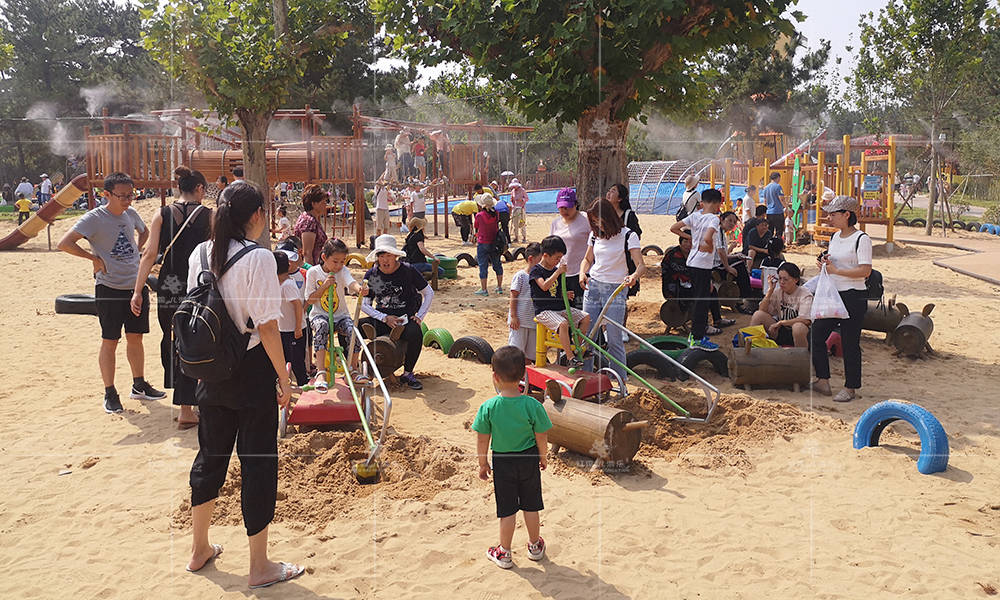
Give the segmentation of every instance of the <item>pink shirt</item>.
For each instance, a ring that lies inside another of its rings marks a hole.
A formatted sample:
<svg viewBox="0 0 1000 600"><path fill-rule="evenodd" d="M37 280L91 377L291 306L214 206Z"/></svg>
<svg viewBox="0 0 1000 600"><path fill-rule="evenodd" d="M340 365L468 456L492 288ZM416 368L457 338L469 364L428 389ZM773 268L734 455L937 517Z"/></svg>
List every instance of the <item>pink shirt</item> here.
<svg viewBox="0 0 1000 600"><path fill-rule="evenodd" d="M515 186L517 187L511 188L511 201L514 207L524 208L529 197L523 187Z"/></svg>
<svg viewBox="0 0 1000 600"><path fill-rule="evenodd" d="M550 228L550 235L556 235L562 238L567 248L565 258L567 262L567 276L579 276L580 265L586 253L588 239L591 231L587 215L584 211L578 211L577 216L572 222L568 223L560 216L556 217L553 221Z"/></svg>

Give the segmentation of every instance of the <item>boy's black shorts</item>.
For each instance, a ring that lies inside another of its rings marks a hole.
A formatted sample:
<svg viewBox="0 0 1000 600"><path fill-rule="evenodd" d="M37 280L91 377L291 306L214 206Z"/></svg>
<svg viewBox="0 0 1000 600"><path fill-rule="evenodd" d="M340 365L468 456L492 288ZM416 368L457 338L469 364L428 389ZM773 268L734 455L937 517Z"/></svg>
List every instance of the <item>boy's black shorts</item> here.
<svg viewBox="0 0 1000 600"><path fill-rule="evenodd" d="M143 287L143 300L140 315L136 316L132 313L130 305L133 290L120 290L97 284L95 288L95 297L96 309L102 332L102 339L109 340L120 340L123 326L126 334L145 334L149 332L149 291L147 287Z"/></svg>
<svg viewBox="0 0 1000 600"><path fill-rule="evenodd" d="M493 474L495 495L498 519L514 515L520 510L531 512L544 510L542 495L539 462L539 449L536 445L520 452L502 453L493 452Z"/></svg>

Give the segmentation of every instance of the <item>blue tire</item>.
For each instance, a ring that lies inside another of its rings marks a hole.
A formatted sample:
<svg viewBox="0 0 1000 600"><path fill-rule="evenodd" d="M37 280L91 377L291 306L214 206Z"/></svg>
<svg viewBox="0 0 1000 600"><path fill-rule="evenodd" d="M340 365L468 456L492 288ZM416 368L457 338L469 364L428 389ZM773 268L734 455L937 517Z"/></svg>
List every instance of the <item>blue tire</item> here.
<svg viewBox="0 0 1000 600"><path fill-rule="evenodd" d="M985 232L994 233L994 225L987 223L984 224L979 227L979 232Z"/></svg>
<svg viewBox="0 0 1000 600"><path fill-rule="evenodd" d="M912 403L896 401L885 401L872 406L861 415L854 430L853 443L855 449L871 446L878 446L880 435L888 425L897 420L902 420L913 426L919 435L921 444L921 449L917 464L918 471L923 474L929 474L944 471L947 467L949 456L949 446L946 432L936 417L923 407Z"/></svg>

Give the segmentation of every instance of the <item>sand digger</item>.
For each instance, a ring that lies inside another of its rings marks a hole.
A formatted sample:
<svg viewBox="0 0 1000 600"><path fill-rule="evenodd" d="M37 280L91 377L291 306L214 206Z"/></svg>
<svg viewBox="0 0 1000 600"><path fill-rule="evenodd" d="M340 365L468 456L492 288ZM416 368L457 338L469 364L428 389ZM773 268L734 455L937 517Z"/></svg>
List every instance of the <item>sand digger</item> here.
<svg viewBox="0 0 1000 600"><path fill-rule="evenodd" d="M356 326L363 297L358 297L348 352L339 346L332 316L336 308L335 291L331 286L320 304L326 309L330 333L326 369L326 381L330 382L328 389L321 391L310 384L293 389L293 399L288 405L280 409L278 436L285 437L288 425L327 425L361 423L369 448L369 454L366 460L355 463L352 468L358 482L364 484L377 482L380 475L378 458L385 441L392 405L392 401L372 353L365 344L361 344L361 355L359 359L359 369L366 382L356 383L350 373L355 341L362 337ZM378 419L375 395L379 389L384 399L381 417L381 427L377 441L373 436L372 428Z"/></svg>

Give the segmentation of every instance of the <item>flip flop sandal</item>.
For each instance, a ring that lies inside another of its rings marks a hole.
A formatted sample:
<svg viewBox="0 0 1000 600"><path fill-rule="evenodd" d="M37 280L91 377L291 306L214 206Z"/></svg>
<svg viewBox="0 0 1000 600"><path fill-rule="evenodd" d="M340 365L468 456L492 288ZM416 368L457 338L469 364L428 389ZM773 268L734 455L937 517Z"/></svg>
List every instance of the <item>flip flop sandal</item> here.
<svg viewBox="0 0 1000 600"><path fill-rule="evenodd" d="M199 422L197 421L178 421L178 430L185 430L193 428L198 426Z"/></svg>
<svg viewBox="0 0 1000 600"><path fill-rule="evenodd" d="M316 381L315 390L321 393L326 393L329 389L329 383L324 380Z"/></svg>
<svg viewBox="0 0 1000 600"><path fill-rule="evenodd" d="M277 579L265 583L248 586L251 589L258 589L267 587L293 579L301 575L305 572L305 567L290 563L280 562L279 564L282 568L281 576Z"/></svg>
<svg viewBox="0 0 1000 600"><path fill-rule="evenodd" d="M718 334L722 332L722 330L717 327L712 326L708 326L705 331L705 335L714 335Z"/></svg>
<svg viewBox="0 0 1000 600"><path fill-rule="evenodd" d="M223 547L218 544L212 544L214 554L205 561L201 566L196 569L186 568L187 571L192 573L200 571L202 569L211 562L215 560L223 551Z"/></svg>

